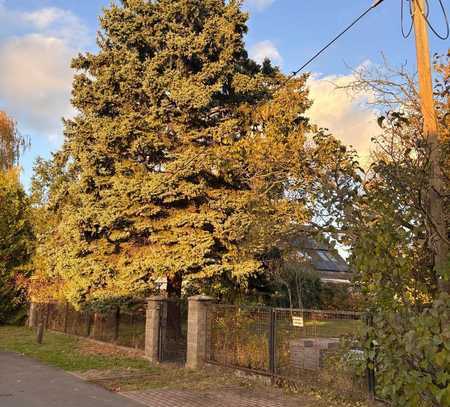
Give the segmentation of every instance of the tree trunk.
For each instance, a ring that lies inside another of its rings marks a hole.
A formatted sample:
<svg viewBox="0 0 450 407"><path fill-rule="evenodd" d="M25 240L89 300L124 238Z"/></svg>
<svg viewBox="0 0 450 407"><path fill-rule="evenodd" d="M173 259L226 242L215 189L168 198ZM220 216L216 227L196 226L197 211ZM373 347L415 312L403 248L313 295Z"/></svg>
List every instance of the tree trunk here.
<svg viewBox="0 0 450 407"><path fill-rule="evenodd" d="M168 298L180 298L181 296L182 284L182 274L179 272L175 274L175 275L167 277L167 294Z"/></svg>
<svg viewBox="0 0 450 407"><path fill-rule="evenodd" d="M167 307L167 334L168 338L175 341L181 337L181 307L180 309L181 304L178 300L181 298L182 288L182 273L176 273L175 275L167 278L167 294L168 298Z"/></svg>
<svg viewBox="0 0 450 407"><path fill-rule="evenodd" d="M300 276L298 272L295 277L296 286L298 301L298 307L299 309L303 309L304 308L303 299L302 284L303 280L301 276Z"/></svg>

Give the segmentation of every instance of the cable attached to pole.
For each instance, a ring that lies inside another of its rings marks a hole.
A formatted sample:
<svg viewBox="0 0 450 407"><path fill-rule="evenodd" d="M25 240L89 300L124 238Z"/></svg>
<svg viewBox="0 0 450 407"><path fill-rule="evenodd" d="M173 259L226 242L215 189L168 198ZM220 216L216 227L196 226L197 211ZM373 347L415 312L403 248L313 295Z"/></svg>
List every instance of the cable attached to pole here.
<svg viewBox="0 0 450 407"><path fill-rule="evenodd" d="M373 4L341 32L329 42L315 54L299 68L291 73L291 74L283 84L280 87L284 86L292 79L297 75L305 68L321 55L339 39L344 35L352 28L362 19L374 9L380 5L385 0L375 0Z"/></svg>
<svg viewBox="0 0 450 407"><path fill-rule="evenodd" d="M431 23L429 19L429 7L428 0L426 0L427 10L425 14L419 3L415 0L409 0L410 2L415 1L415 4L419 10L426 22L428 26L435 35L437 37L442 40L446 40L449 38L450 34L450 26L448 17L443 3L442 0L438 0L439 3L442 11L445 23L446 29L446 33L443 35L438 32L437 31Z"/></svg>
<svg viewBox="0 0 450 407"><path fill-rule="evenodd" d="M410 0L401 0L401 27L402 35L404 39L408 39L410 36L414 27L413 16L412 4ZM409 5L409 13L411 17L411 23L409 28L407 32L405 31L404 22L405 17L404 13L405 7L405 1L408 1Z"/></svg>

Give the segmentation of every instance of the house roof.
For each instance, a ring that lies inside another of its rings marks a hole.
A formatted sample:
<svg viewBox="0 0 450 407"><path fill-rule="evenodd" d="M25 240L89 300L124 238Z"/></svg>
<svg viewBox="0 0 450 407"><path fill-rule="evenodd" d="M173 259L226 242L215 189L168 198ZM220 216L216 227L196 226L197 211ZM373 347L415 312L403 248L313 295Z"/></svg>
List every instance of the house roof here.
<svg viewBox="0 0 450 407"><path fill-rule="evenodd" d="M313 267L319 274L323 282L336 282L336 281L349 283L352 275L349 265L347 263L337 251L330 245L325 242L321 241L305 236L297 236L290 242L293 248L308 256Z"/></svg>

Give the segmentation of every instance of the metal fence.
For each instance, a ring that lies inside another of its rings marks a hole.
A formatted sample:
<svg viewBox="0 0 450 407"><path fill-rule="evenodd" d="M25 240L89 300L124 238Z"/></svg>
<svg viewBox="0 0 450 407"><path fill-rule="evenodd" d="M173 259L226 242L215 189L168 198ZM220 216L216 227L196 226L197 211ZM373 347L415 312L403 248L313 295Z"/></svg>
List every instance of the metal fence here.
<svg viewBox="0 0 450 407"><path fill-rule="evenodd" d="M336 391L341 395L354 400L367 399L370 394L367 376L367 364L357 339L364 325L361 314L350 312L326 311L240 306L216 305L210 307L207 313L208 332L207 345L207 360L211 363L245 370L270 376L277 380L286 380L313 388L317 386Z"/></svg>
<svg viewBox="0 0 450 407"><path fill-rule="evenodd" d="M146 305L144 300L129 307L117 307L104 313L88 311L78 311L68 304L53 303L47 304L41 304L38 308L38 320L44 323L47 329L78 336L85 337L130 348L144 350L145 343Z"/></svg>
<svg viewBox="0 0 450 407"><path fill-rule="evenodd" d="M160 307L159 328L159 362L177 362L184 363L186 360L187 346L187 325L188 305L186 300L182 299L175 299L171 298L161 303Z"/></svg>

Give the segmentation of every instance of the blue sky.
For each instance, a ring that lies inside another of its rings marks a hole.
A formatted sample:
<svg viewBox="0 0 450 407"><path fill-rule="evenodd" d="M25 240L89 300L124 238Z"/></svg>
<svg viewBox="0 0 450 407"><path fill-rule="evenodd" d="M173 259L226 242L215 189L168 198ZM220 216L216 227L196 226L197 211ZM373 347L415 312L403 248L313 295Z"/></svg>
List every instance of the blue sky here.
<svg viewBox="0 0 450 407"><path fill-rule="evenodd" d="M72 73L69 68L70 58L78 52L86 50L95 50L95 36L102 7L109 5L109 0L0 0L0 108L17 119L21 132L31 137L32 146L22 160L24 184L28 185L33 161L39 155L46 157L62 143L62 130L61 117L69 117L74 113L69 104ZM318 124L328 127L346 142L355 146L363 156L370 149L370 139L377 130L374 113L364 106L366 94L352 99L348 95L334 91L330 81L346 83L351 80L351 68L365 63L382 64L382 52L394 66L407 61L411 70L415 71L414 39L403 40L400 30L400 1L386 0L382 4L307 69L315 74L311 82L312 96L315 102L311 115ZM250 12L249 31L246 41L250 53L256 60L268 55L287 72L293 71L371 4L372 0L247 0L245 6ZM432 19L438 27L443 27L437 0L430 0ZM449 47L449 43L431 37L432 52L444 53ZM448 10L449 0L443 0Z"/></svg>

